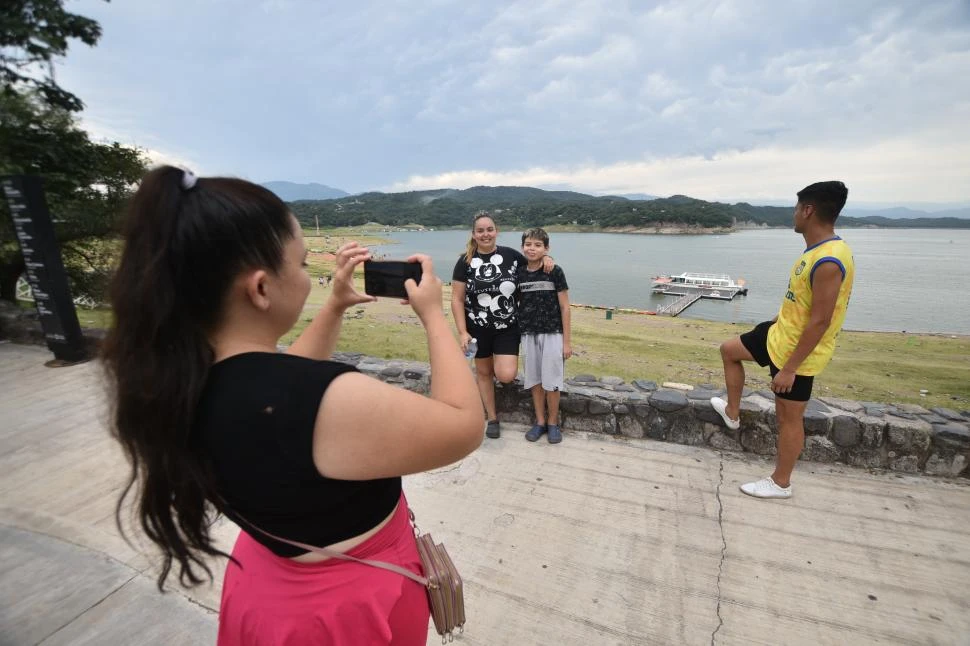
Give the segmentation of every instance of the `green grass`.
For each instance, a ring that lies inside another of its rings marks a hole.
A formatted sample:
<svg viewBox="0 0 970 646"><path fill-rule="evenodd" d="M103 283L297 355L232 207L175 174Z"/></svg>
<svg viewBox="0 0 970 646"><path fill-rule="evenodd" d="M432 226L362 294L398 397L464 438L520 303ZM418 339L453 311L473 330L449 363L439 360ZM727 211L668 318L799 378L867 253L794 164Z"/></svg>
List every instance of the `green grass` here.
<svg viewBox="0 0 970 646"><path fill-rule="evenodd" d="M942 335L912 335L845 331L840 336L833 361L815 381L815 394L867 401L905 402L956 408L970 408L970 337ZM718 347L721 341L745 331L748 326L669 318L616 315L613 321L592 321L589 315L576 317L574 311L574 344L580 349L579 356L568 363L567 373L582 371L598 375L609 373L628 379L645 374L659 380L722 384L723 376ZM748 383L753 388L766 387L770 382L767 371L751 364L747 371ZM626 329L632 326L641 333L633 336ZM929 391L925 397L920 395L920 389Z"/></svg>
<svg viewBox="0 0 970 646"><path fill-rule="evenodd" d="M905 402L962 409L970 408L970 337L845 331L840 337L833 361L815 381L815 394L867 401ZM614 375L629 381L635 379L720 384L724 383L718 348L720 342L747 330L747 326L673 318L617 314L608 322L603 311L572 308L574 356L566 364L567 375L592 374L597 376ZM388 358L428 361L428 352L420 323L409 307L398 304L394 299L382 299L377 303L354 307L346 313L337 350ZM304 314L293 330L282 339L290 344L306 326L331 290L314 282ZM77 309L82 328L105 328L110 325L111 311L103 308L93 310ZM769 381L767 371L751 364L748 370L748 385L755 389L767 388ZM449 318L447 289L443 305ZM362 289L362 279L358 272L358 288ZM929 392L926 396L919 395L922 388Z"/></svg>
<svg viewBox="0 0 970 646"><path fill-rule="evenodd" d="M305 244L308 250L329 253L333 253L345 242L353 240L365 246L383 245L395 243L391 239L379 236L379 230L372 227L359 227L355 228L329 229L320 228L320 236L317 236L315 228L304 228L303 231Z"/></svg>
<svg viewBox="0 0 970 646"><path fill-rule="evenodd" d="M832 363L815 381L815 394L866 401L909 402L931 407L944 406L960 410L970 408L970 336L861 332L844 331L840 337ZM615 312L612 320L606 320L603 310L572 308L574 357L566 363L566 375L588 374L618 376L628 381L636 379L722 385L722 367L718 350L720 343L747 330L750 326ZM346 315L337 348L342 351L358 352L377 357L428 361L425 338L411 309L392 299L382 299L378 302L350 309ZM282 342L291 343L306 326L328 296L331 288L317 284L317 278L334 270L333 252L345 241L354 239L368 246L390 242L375 235L374 227L354 229L322 230L319 238L312 229L305 230L307 248L315 251L308 256L309 271L313 279L311 294L301 319ZM111 323L111 311L105 308L77 311L82 327L105 328ZM754 389L766 388L770 381L766 370L750 364L747 383ZM446 287L443 298L446 315L450 317L450 288ZM362 271L358 271L355 280L362 291Z"/></svg>
<svg viewBox="0 0 970 646"><path fill-rule="evenodd" d="M601 310L572 308L574 356L566 363L566 375L588 374L618 376L626 380L640 379L723 385L723 371L718 348L721 342L748 330L748 325L618 313L609 322ZM867 401L904 402L961 409L970 408L970 336L924 335L844 331L840 337L834 359L815 383L815 394ZM337 350L363 353L371 356L427 361L429 353L417 318L410 309L389 298L349 310L345 318ZM291 342L308 323L330 290L314 284L303 318L285 340ZM770 382L767 370L750 363L747 384L754 389L766 388ZM443 301L447 317L450 294L446 286ZM920 395L921 388L929 391L925 397Z"/></svg>
<svg viewBox="0 0 970 646"><path fill-rule="evenodd" d="M78 307L76 310L79 322L82 328L101 329L108 329L112 324L113 318L111 309L105 307L101 307L93 309L89 309Z"/></svg>

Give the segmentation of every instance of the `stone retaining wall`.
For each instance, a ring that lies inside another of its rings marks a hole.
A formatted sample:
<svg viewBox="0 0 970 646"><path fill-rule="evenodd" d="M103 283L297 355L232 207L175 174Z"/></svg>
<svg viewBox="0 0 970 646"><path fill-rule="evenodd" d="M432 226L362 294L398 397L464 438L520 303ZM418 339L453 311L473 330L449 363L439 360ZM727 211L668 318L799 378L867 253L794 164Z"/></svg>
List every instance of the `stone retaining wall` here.
<svg viewBox="0 0 970 646"><path fill-rule="evenodd" d="M46 339L36 309L26 309L0 299L0 341L31 345L46 345ZM82 339L91 357L95 356L106 331L99 329L82 329Z"/></svg>
<svg viewBox="0 0 970 646"><path fill-rule="evenodd" d="M728 430L708 400L713 396L724 395L724 390L709 386L663 387L652 381L636 380L630 385L620 378L582 375L569 379L560 404L562 425L565 431L584 431L705 446L774 456L777 433L773 392L745 390L741 408L742 431ZM840 462L855 466L886 469L907 473L970 477L970 411L959 412L945 408L927 409L917 405L862 402L825 397L809 401L805 417L806 441L802 459L820 462ZM335 358L356 365L362 372L418 392L427 393L430 381L429 365L423 363L383 360L358 354L336 353ZM528 425L534 422L531 395L518 381L496 387L496 402L501 420Z"/></svg>
<svg viewBox="0 0 970 646"><path fill-rule="evenodd" d="M4 300L0 300L0 339L6 339L16 343L29 344L45 344L45 339L36 309L25 309Z"/></svg>
<svg viewBox="0 0 970 646"><path fill-rule="evenodd" d="M570 379L561 399L561 420L564 431L584 431L707 446L717 449L774 455L777 432L772 392L745 390L741 408L742 431L728 430L708 400L725 392L710 385L668 389L652 381L636 380L630 385L620 378L580 375ZM945 408L926 409L918 405L860 402L824 397L810 400L805 417L806 441L802 459L823 462L840 462L856 466L888 469L901 472L970 477L970 411L959 412ZM416 392L428 393L430 381L429 364L379 359L358 354L338 353L334 357L357 366L360 371ZM496 401L501 420L528 425L534 423L531 395L518 381L496 387ZM0 307L0 337L20 342L45 343L34 312L11 307ZM89 342L97 344L96 334Z"/></svg>

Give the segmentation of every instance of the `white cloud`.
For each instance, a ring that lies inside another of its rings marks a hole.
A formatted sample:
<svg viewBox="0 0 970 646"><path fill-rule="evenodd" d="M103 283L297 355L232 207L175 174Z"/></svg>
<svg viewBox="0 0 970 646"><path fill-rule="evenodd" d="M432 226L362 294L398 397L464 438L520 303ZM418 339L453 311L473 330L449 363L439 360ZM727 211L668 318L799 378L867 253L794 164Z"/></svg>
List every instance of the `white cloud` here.
<svg viewBox="0 0 970 646"><path fill-rule="evenodd" d="M654 97L662 99L670 98L682 94L684 90L681 85L661 72L653 72L647 75L646 80L642 87L642 93L648 97Z"/></svg>
<svg viewBox="0 0 970 646"><path fill-rule="evenodd" d="M120 131L112 126L87 119L82 119L79 126L87 132L90 138L95 141L110 143L116 142L140 149L148 159L151 165L169 165L187 168L199 175L215 174L197 162L199 155L176 151L166 147L164 143L155 141L132 139L125 130Z"/></svg>
<svg viewBox="0 0 970 646"><path fill-rule="evenodd" d="M883 201L955 202L967 199L965 179L970 176L970 140L939 141L931 148L921 148L911 140L897 139L862 147L835 148L829 147L782 148L768 147L745 151L728 151L708 157L689 156L616 163L602 166L590 165L558 168L538 167L508 171L466 170L427 176L413 176L386 187L387 191L421 190L446 187L460 189L479 185L556 186L596 194L646 193L663 195L682 194L709 200L772 200L791 196L807 184L828 179L841 179L850 187L851 199L858 202ZM933 177L936 182L927 185L925 177Z"/></svg>
<svg viewBox="0 0 970 646"><path fill-rule="evenodd" d="M320 182L352 191L410 183L400 178L464 177L472 169L489 169L483 177L531 177L529 168L585 191L604 186L659 193L690 192L711 196L715 185L765 186L791 194L784 157L814 170L856 159L875 200L913 190L912 200L958 193L970 200L970 175L959 158L951 166L964 176L924 163L956 141L969 139L970 5L964 0L825 0L771 3L760 0L685 0L640 4L585 0L497 1L493 3L395 2L320 3L313 0L269 0L239 5L221 0L170 0L165 5L77 0L71 9L100 20L105 34L96 49L73 48L59 79L88 103L85 119L111 127L117 138L198 162L197 166L254 177ZM889 144L910 146L907 157L890 170L874 152ZM758 179L747 178L738 170L774 150L779 167L757 164ZM650 191L642 183L644 168L653 172ZM884 168L881 175L860 167Z"/></svg>

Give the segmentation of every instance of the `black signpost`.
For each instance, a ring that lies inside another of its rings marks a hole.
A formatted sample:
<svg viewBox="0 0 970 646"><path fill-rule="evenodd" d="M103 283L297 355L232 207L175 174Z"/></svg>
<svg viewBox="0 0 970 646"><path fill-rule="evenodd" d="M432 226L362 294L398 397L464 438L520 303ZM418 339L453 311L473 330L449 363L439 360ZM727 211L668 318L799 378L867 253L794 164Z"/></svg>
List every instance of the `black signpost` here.
<svg viewBox="0 0 970 646"><path fill-rule="evenodd" d="M0 177L0 184L9 206L15 232L25 261L27 280L30 285L47 344L57 360L53 365L72 364L87 360L89 355L85 347L78 319L70 293L64 268L45 197L42 177L16 175Z"/></svg>

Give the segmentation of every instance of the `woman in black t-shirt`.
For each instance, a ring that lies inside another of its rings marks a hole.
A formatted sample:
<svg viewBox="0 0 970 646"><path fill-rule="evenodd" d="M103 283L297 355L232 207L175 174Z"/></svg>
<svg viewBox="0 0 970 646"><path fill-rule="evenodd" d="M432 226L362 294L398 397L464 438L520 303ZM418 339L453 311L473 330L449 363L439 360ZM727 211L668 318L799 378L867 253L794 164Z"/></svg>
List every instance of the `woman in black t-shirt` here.
<svg viewBox="0 0 970 646"><path fill-rule="evenodd" d="M517 373L520 335L517 317L517 299L518 270L527 264L526 258L517 250L497 245L498 230L494 221L488 213L482 212L475 217L472 224L472 233L464 254L457 259L452 276L452 298L451 307L462 350L466 351L472 339L478 344L475 359L477 384L487 415L486 435L490 438L500 438L500 426L496 414L494 379L506 384L513 381ZM547 257L543 267L549 272L555 264Z"/></svg>
<svg viewBox="0 0 970 646"><path fill-rule="evenodd" d="M219 620L219 644L425 644L429 612L425 589L401 574L321 555L294 545L293 541L358 557L391 562L419 575L420 563L401 488L401 476L453 463L481 443L481 405L475 385L442 311L441 286L426 255L408 259L422 264L421 282L406 281L408 299L426 331L433 377L430 398L383 383L330 359L346 308L375 299L354 290L353 271L371 254L352 242L337 251L332 293L310 324L284 354L277 351L277 344L301 316L311 287L301 226L280 199L261 186L231 178L200 178L168 165L148 173L131 201L124 228L125 245L112 288L114 322L103 347L112 403L112 430L132 464L132 475L121 502L134 487L139 525L163 553L159 589L174 566L183 585L195 585L213 577L207 557L223 555L208 532L216 512L223 512L242 527L226 569Z"/></svg>

